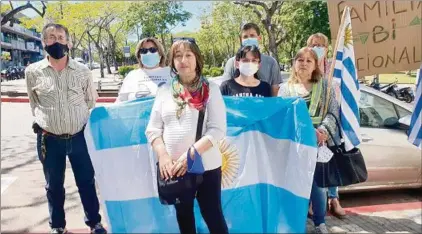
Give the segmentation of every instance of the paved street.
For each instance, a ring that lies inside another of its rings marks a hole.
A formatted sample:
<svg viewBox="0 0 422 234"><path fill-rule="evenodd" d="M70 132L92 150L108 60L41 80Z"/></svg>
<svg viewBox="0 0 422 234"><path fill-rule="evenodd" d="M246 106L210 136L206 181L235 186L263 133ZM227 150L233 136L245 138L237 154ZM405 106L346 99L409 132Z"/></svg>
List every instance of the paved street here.
<svg viewBox="0 0 422 234"><path fill-rule="evenodd" d="M117 83L121 81L118 77L118 75L112 74L107 74L106 70L104 70L104 78L101 78L99 69L95 69L91 71L93 76L94 87L98 88L98 83L100 80L102 84L101 87L102 89L117 90L118 90L118 88ZM14 80L1 82L1 92L7 92L11 91L22 92L27 92L26 86L25 79L21 79L17 80ZM112 72L114 72L114 68L112 68Z"/></svg>
<svg viewBox="0 0 422 234"><path fill-rule="evenodd" d="M32 132L31 127L32 120L28 103L2 103L1 110L1 201L1 229L2 233L10 232L23 233L44 233L49 231L48 220L48 210L45 195L43 174L41 166L37 158L35 148L35 136ZM394 191L352 194L342 194L342 203L347 209L348 215L346 219L340 220L332 216L327 216L327 224L334 232L364 232L391 233L398 232L421 233L421 213L422 195L421 190L405 190L401 191ZM67 222L67 228L74 233L88 232L83 221L83 211L70 167L68 164L65 185L67 196L65 206ZM308 220L308 231L313 232L311 222Z"/></svg>

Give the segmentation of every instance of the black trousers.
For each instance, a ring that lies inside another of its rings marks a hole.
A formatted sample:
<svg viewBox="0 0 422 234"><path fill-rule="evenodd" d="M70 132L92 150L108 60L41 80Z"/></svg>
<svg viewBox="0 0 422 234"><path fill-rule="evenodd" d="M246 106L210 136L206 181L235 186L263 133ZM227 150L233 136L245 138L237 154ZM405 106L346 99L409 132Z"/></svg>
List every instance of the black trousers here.
<svg viewBox="0 0 422 234"><path fill-rule="evenodd" d="M201 184L187 192L180 198L180 203L175 205L178 223L181 234L196 234L196 228L194 214L194 204L195 194L198 201L202 217L204 218L209 230L213 234L228 234L228 228L223 213L221 203L221 178L222 174L220 166L219 168L213 170L207 171L203 174L203 180Z"/></svg>

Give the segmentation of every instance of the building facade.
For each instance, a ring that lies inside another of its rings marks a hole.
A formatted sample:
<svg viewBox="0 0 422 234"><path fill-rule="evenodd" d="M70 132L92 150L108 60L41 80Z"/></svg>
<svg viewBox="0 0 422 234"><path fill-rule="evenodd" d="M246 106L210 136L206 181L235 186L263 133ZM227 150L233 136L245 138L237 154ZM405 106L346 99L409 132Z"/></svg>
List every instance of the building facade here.
<svg viewBox="0 0 422 234"><path fill-rule="evenodd" d="M1 33L0 37L1 41L1 64L2 70L10 66L25 66L30 63L34 63L44 58L41 40L41 34L33 30L29 30L18 24L14 23L12 27L7 23L1 27Z"/></svg>

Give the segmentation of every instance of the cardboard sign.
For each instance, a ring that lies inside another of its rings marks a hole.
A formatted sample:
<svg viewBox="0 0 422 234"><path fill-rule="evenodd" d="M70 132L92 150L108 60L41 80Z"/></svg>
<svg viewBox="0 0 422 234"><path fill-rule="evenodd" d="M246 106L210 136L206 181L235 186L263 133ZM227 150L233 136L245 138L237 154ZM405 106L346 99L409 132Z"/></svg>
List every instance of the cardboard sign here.
<svg viewBox="0 0 422 234"><path fill-rule="evenodd" d="M328 0L328 7L331 32L334 47L337 34L343 11L345 6L351 7L351 15L356 63L359 77L376 74L390 73L394 72L418 69L422 61L422 1L348 1Z"/></svg>

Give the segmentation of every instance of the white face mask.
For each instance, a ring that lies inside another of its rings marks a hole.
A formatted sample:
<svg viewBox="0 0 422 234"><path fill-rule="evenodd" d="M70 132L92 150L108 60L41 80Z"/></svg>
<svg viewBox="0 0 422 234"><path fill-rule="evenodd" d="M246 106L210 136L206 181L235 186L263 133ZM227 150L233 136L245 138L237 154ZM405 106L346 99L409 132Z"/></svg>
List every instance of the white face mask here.
<svg viewBox="0 0 422 234"><path fill-rule="evenodd" d="M245 62L239 62L239 70L242 75L247 76L253 76L258 71L259 67L257 63L248 62L244 63Z"/></svg>

